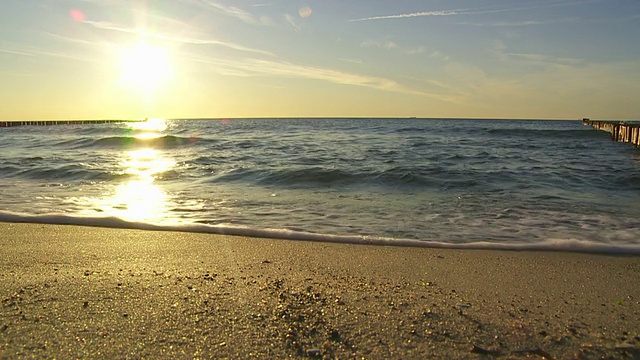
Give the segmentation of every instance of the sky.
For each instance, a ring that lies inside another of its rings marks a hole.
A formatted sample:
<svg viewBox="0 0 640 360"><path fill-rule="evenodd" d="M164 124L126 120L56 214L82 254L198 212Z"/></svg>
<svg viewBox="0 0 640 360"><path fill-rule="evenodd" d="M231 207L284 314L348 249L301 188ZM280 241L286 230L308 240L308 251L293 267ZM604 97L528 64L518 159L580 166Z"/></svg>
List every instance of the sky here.
<svg viewBox="0 0 640 360"><path fill-rule="evenodd" d="M520 118L551 119L640 119L640 0L527 1L463 0L314 0L0 0L0 120L45 119L133 119L146 118L335 117Z"/></svg>

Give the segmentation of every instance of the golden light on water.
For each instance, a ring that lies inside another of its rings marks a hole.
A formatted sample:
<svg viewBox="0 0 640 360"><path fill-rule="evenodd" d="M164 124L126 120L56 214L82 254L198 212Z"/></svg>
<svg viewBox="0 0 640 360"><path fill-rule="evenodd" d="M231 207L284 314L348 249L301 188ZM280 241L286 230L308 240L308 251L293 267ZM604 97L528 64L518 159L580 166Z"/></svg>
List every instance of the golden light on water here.
<svg viewBox="0 0 640 360"><path fill-rule="evenodd" d="M167 130L167 122L165 119L157 118L150 118L145 121L127 123L130 128L134 130L146 131L153 132L161 132ZM139 134L143 136L136 136L139 137L144 137L144 134Z"/></svg>
<svg viewBox="0 0 640 360"><path fill-rule="evenodd" d="M167 198L167 194L156 185L149 179L144 180L135 180L119 185L115 190L115 194L111 200L112 204L112 214L127 221L159 222L166 218L168 211L167 207L168 203Z"/></svg>
<svg viewBox="0 0 640 360"><path fill-rule="evenodd" d="M104 198L98 200L96 205L102 213L129 221L138 222L167 223L172 203L168 195L156 182L157 178L163 173L170 170L175 166L175 162L162 156L160 151L153 149L139 149L126 152L124 157L120 162L123 174L132 175L131 179L116 186L112 194Z"/></svg>
<svg viewBox="0 0 640 360"><path fill-rule="evenodd" d="M172 168L175 164L174 162L162 157L159 151L154 149L140 149L127 152L127 157L121 160L121 164L124 169L124 173L138 176L142 179L148 179L153 180L156 175L165 172Z"/></svg>

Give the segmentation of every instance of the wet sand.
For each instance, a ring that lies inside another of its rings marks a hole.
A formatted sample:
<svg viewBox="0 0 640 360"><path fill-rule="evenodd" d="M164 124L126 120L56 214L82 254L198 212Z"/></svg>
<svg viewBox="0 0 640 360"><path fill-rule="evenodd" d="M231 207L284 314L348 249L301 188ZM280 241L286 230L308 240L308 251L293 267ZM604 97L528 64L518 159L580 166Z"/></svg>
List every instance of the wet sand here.
<svg viewBox="0 0 640 360"><path fill-rule="evenodd" d="M0 358L286 358L290 357L379 359L470 358L545 358L549 359L640 358L640 257L595 255L572 253L433 249L306 242L198 234L27 224L0 223Z"/></svg>

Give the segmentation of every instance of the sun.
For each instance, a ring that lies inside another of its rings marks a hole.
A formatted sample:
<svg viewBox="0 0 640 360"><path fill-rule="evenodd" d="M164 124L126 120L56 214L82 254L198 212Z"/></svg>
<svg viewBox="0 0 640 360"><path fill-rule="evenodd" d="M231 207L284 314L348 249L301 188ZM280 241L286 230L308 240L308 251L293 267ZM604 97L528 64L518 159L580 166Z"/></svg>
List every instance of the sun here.
<svg viewBox="0 0 640 360"><path fill-rule="evenodd" d="M173 69L171 58L167 49L149 44L145 42L141 43L121 51L120 57L121 75L122 82L128 87L132 87L136 90L142 91L146 96L155 91L165 82L171 78L173 74Z"/></svg>

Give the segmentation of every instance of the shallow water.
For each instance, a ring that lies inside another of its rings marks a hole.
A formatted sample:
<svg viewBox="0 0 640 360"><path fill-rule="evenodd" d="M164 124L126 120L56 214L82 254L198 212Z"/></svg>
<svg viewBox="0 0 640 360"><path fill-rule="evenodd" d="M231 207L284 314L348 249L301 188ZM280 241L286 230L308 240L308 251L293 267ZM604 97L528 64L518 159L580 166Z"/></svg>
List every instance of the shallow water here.
<svg viewBox="0 0 640 360"><path fill-rule="evenodd" d="M140 227L155 225L163 228L342 241L387 241L392 243L455 244L472 247L613 249L618 252L640 252L640 151L631 145L611 142L608 135L574 121L396 119L260 119L204 120L153 120L146 124L132 123L17 127L0 129L0 219L10 220Z"/></svg>

